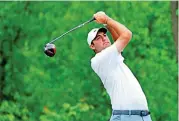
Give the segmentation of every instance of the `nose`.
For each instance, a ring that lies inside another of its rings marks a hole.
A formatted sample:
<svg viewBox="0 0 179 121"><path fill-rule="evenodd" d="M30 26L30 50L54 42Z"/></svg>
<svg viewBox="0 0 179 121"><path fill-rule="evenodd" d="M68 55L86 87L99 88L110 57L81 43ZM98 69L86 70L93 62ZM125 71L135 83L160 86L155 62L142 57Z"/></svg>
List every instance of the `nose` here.
<svg viewBox="0 0 179 121"><path fill-rule="evenodd" d="M102 40L103 42L107 40L108 39L104 36L103 35Z"/></svg>

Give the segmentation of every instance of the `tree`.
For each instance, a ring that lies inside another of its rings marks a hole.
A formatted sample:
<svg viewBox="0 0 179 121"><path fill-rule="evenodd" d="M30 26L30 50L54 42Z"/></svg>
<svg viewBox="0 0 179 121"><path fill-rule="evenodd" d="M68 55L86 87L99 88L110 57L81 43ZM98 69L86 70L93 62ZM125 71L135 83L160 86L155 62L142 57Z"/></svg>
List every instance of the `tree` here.
<svg viewBox="0 0 179 121"><path fill-rule="evenodd" d="M172 1L170 2L171 6L171 10L172 24L173 37L175 42L177 59L178 62L178 1Z"/></svg>

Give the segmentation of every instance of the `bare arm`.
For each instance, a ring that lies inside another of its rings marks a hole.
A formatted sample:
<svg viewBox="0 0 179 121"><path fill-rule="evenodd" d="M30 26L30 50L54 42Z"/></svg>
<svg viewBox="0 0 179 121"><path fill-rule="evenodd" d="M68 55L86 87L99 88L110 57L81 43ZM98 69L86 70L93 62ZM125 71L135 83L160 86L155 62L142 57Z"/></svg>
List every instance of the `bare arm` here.
<svg viewBox="0 0 179 121"><path fill-rule="evenodd" d="M120 53L126 46L129 42L132 36L132 32L123 25L116 21L110 18L108 18L107 23L106 21L108 28L111 28L111 30L109 30L111 34L111 35L115 37L114 40L117 48Z"/></svg>
<svg viewBox="0 0 179 121"><path fill-rule="evenodd" d="M113 28L108 25L106 25L106 27L111 34L113 40L116 41L118 39L119 35L115 32Z"/></svg>
<svg viewBox="0 0 179 121"><path fill-rule="evenodd" d="M107 24L107 28L108 27L111 34L115 42L114 44L115 44L118 50L118 52L121 52L126 46L130 40L132 36L132 32L123 25L120 23L114 20L109 17L103 12L96 12L98 13L94 14L95 19L96 17L96 22L98 23Z"/></svg>

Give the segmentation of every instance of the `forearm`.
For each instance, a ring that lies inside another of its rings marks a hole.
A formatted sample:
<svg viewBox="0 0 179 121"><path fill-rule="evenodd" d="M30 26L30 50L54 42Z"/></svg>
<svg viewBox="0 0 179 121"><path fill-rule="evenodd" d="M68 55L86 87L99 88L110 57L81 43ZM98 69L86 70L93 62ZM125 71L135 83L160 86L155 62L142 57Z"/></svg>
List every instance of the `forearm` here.
<svg viewBox="0 0 179 121"><path fill-rule="evenodd" d="M117 40L119 36L113 28L108 25L106 25L106 27L110 33L112 37L112 38L115 42Z"/></svg>
<svg viewBox="0 0 179 121"><path fill-rule="evenodd" d="M131 35L131 31L123 25L120 23L110 18L108 18L107 22L106 20L107 27L112 36L114 40L115 41L120 38L128 38L130 40Z"/></svg>

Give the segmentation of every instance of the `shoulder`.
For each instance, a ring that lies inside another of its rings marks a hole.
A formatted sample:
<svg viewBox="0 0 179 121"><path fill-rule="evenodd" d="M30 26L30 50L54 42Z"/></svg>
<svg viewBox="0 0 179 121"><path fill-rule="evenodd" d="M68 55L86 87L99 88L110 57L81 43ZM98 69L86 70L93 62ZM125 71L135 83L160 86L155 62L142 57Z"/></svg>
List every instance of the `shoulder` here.
<svg viewBox="0 0 179 121"><path fill-rule="evenodd" d="M91 67L94 68L97 62L97 57L98 59L97 55L97 53L95 56L91 58Z"/></svg>
<svg viewBox="0 0 179 121"><path fill-rule="evenodd" d="M91 64L92 66L95 65L107 63L112 60L114 59L115 60L120 54L117 49L115 45L115 44L112 45L106 48L100 52L95 55L91 60Z"/></svg>

